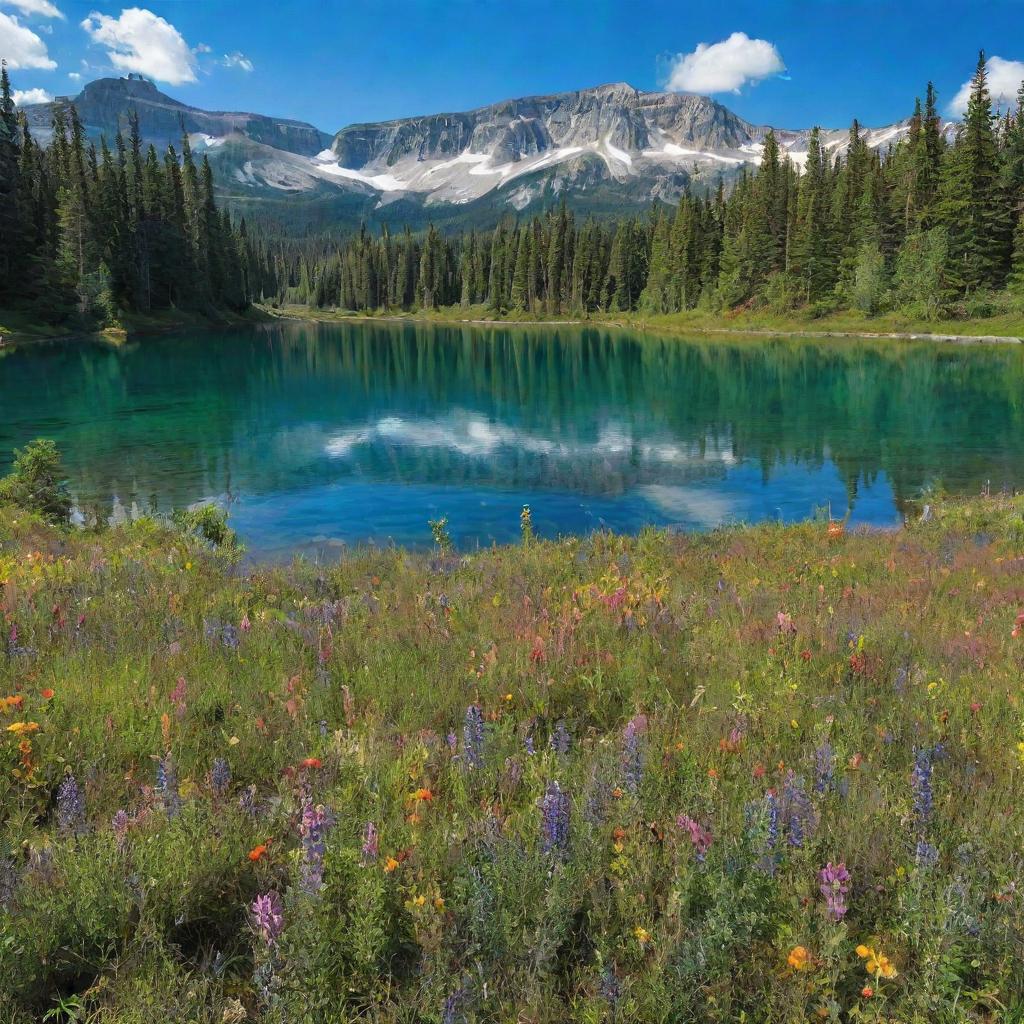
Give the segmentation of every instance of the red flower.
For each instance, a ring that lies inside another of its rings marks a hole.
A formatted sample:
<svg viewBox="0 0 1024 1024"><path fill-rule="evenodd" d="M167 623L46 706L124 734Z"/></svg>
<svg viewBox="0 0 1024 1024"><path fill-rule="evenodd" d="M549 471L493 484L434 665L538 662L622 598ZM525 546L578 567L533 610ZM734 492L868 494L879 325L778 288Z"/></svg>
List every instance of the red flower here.
<svg viewBox="0 0 1024 1024"><path fill-rule="evenodd" d="M321 759L314 757L310 757L305 759L301 762L300 767L304 769L318 769L322 767L322 763Z"/></svg>
<svg viewBox="0 0 1024 1024"><path fill-rule="evenodd" d="M44 688L41 692L42 697L46 700L50 700L54 697L55 693L54 689L48 688Z"/></svg>
<svg viewBox="0 0 1024 1024"><path fill-rule="evenodd" d="M248 860L254 863L260 861L268 851L270 840L268 840L266 844L261 844L252 849L248 854Z"/></svg>

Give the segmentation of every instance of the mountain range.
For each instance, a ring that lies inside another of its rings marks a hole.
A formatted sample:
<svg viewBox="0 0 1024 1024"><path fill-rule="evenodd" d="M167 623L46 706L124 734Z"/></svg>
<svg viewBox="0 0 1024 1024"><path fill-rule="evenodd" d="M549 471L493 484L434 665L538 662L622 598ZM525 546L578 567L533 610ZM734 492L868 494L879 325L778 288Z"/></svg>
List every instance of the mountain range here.
<svg viewBox="0 0 1024 1024"><path fill-rule="evenodd" d="M528 213L564 198L576 210L601 216L641 208L654 201L675 202L684 189L713 186L758 163L769 126L751 124L711 98L699 95L640 91L622 82L557 94L508 100L464 112L435 114L345 127L332 136L307 123L249 113L209 112L184 104L160 92L150 80L134 75L92 81L77 95L23 108L36 139L48 141L54 107L75 105L89 138L113 137L136 110L143 140L160 148L179 143L183 127L195 152L209 157L221 197L235 212L293 230L346 229L360 222L420 226L430 221L443 226L490 225L506 212ZM806 162L810 129L774 128L782 151L798 166ZM885 149L907 132L909 121L864 131L868 146ZM822 142L833 156L846 148L848 129L822 129Z"/></svg>

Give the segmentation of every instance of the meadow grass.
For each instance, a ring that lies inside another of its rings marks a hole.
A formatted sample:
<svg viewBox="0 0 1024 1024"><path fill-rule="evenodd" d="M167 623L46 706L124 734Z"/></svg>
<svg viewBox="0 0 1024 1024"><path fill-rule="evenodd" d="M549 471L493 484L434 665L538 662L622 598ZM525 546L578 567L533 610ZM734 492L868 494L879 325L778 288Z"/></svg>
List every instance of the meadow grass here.
<svg viewBox="0 0 1024 1024"><path fill-rule="evenodd" d="M953 1022L1018 1020L1024 991L1020 782L1024 753L1020 688L1024 650L1024 500L998 497L944 503L900 531L830 533L825 524L741 526L694 537L663 532L524 543L471 554L367 550L330 565L247 568L167 524L146 520L97 532L58 530L17 509L0 510L0 1020L193 1021L555 1022L847 1021Z"/></svg>

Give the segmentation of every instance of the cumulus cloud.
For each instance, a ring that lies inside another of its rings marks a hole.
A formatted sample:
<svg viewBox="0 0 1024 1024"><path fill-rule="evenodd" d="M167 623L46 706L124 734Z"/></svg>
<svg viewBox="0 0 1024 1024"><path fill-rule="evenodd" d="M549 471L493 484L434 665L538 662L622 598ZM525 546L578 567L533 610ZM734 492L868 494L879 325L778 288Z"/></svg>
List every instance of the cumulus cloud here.
<svg viewBox="0 0 1024 1024"><path fill-rule="evenodd" d="M120 17L116 18L93 11L81 24L94 43L106 47L108 58L115 67L125 71L141 73L151 78L175 85L196 81L196 57L178 30L163 18L146 9L130 8L122 11Z"/></svg>
<svg viewBox="0 0 1024 1024"><path fill-rule="evenodd" d="M251 72L255 69L253 62L243 54L237 51L230 54L225 54L222 61L223 66L229 68L238 68L246 72Z"/></svg>
<svg viewBox="0 0 1024 1024"><path fill-rule="evenodd" d="M13 7L17 9L27 16L37 15L43 17L64 19L64 14L49 0L2 0L2 6Z"/></svg>
<svg viewBox="0 0 1024 1024"><path fill-rule="evenodd" d="M0 58L4 58L12 69L32 69L53 70L58 66L49 56L46 44L37 34L21 24L16 16L0 12Z"/></svg>
<svg viewBox="0 0 1024 1024"><path fill-rule="evenodd" d="M12 97L13 101L16 106L23 106L31 104L47 103L52 101L53 96L45 90L41 88L35 88L26 90L12 90Z"/></svg>
<svg viewBox="0 0 1024 1024"><path fill-rule="evenodd" d="M786 68L779 51L771 42L761 39L752 39L742 32L734 32L726 39L712 44L700 43L692 53L679 54L671 61L669 78L666 87L668 91L706 94L722 92L738 92L746 83L755 83L765 78L783 73Z"/></svg>
<svg viewBox="0 0 1024 1024"><path fill-rule="evenodd" d="M1024 62L1008 60L993 55L988 60L988 86L994 105L1005 108L1016 103L1018 91L1024 81ZM972 83L971 79L964 82L949 106L951 112L959 115L966 111Z"/></svg>

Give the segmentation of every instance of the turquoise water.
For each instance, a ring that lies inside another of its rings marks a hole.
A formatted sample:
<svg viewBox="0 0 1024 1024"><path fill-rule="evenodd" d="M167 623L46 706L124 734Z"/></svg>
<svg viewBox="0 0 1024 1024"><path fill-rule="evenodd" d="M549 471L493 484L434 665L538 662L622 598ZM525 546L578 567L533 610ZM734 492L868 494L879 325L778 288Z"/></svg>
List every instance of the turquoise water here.
<svg viewBox="0 0 1024 1024"><path fill-rule="evenodd" d="M888 341L679 340L584 328L472 328L389 323L295 324L220 332L188 332L147 338L119 347L76 341L5 349L0 357L0 470L7 469L10 449L38 436L53 437L63 450L77 501L87 511L166 509L209 498L229 503L232 523L258 558L324 551L359 542L429 544L428 520L447 515L452 536L464 548L517 538L521 505L530 503L537 532L549 536L606 527L631 532L650 524L702 529L733 521L806 518L825 506L856 523L886 524L898 521L904 504L937 482L956 493L1024 484L1024 355L1018 347L965 347Z"/></svg>

